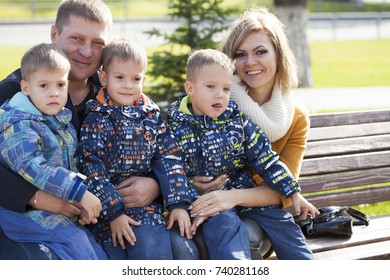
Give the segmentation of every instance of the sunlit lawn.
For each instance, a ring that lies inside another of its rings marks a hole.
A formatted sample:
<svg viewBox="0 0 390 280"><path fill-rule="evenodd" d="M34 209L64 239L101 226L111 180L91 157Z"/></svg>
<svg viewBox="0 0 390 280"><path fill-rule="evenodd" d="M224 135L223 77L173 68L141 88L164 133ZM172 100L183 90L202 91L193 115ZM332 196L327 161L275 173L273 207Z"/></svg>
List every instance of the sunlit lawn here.
<svg viewBox="0 0 390 280"><path fill-rule="evenodd" d="M390 49L390 40L368 40L364 41L337 41L313 42L310 46L312 61L312 65L315 87L354 87L377 86L390 86L390 55L388 54Z"/></svg>

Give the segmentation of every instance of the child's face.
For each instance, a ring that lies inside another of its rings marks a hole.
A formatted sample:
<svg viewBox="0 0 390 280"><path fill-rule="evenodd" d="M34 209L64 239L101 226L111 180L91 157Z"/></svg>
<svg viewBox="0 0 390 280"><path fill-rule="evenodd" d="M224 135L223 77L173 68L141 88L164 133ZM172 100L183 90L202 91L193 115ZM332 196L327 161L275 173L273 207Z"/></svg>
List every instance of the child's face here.
<svg viewBox="0 0 390 280"><path fill-rule="evenodd" d="M139 64L131 60L126 61L122 61L117 59L113 59L110 66L105 71L101 71L100 76L99 75L102 86L106 87L111 100L115 106L132 106L136 105L139 100L140 96L142 92L142 86L145 80L145 69Z"/></svg>
<svg viewBox="0 0 390 280"><path fill-rule="evenodd" d="M186 93L190 96L192 105L193 113L196 115L206 115L211 118L219 117L226 109L230 98L230 92L232 76L232 71L215 64L203 66L198 72L198 75L192 81L187 81L185 84Z"/></svg>
<svg viewBox="0 0 390 280"><path fill-rule="evenodd" d="M24 94L29 97L32 102L38 110L47 115L55 115L64 107L67 101L68 93L68 72L61 69L52 70L51 69L40 68L31 75L28 81L22 80L21 83L21 88Z"/></svg>

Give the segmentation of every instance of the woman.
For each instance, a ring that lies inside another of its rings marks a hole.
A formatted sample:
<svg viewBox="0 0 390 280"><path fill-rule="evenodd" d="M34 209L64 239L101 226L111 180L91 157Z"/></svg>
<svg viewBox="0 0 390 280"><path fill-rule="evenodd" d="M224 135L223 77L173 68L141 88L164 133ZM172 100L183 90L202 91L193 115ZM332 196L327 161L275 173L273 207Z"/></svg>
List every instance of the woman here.
<svg viewBox="0 0 390 280"><path fill-rule="evenodd" d="M294 177L298 179L301 166L309 128L309 121L307 112L297 105L293 100L292 91L298 86L297 69L295 59L287 41L282 24L277 17L264 8L252 8L246 12L231 25L227 36L220 46L220 50L235 60L236 71L231 90L231 99L235 101L241 110L263 129L272 143L273 150L280 154L280 159L288 166ZM284 207L291 205L291 201L282 199L278 194L263 184L261 179L256 173L254 175L260 187L251 189L224 191L218 190L223 186L225 178L222 176L211 182L210 178L198 177L194 179L194 184L198 191L206 194L202 196L193 203L192 210L194 215L212 215L224 210L237 206L257 207L257 217L267 216L267 219L256 219L257 224L267 233L279 258L297 258L294 254L289 253L286 240L279 240L272 230L272 219L285 219L291 221L292 216L280 207L280 203ZM313 216L318 215L318 210L299 194L293 210L295 215L301 215L304 220L309 212ZM298 227L293 229L292 237L304 238ZM246 217L248 212L244 212L241 217Z"/></svg>

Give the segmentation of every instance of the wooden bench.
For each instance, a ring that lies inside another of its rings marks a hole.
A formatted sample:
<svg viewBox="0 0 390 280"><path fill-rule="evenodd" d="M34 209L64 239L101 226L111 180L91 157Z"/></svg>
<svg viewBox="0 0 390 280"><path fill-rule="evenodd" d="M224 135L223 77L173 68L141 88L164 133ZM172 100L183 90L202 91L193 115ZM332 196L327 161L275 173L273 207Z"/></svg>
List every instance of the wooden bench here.
<svg viewBox="0 0 390 280"><path fill-rule="evenodd" d="M311 125L307 147L304 158L299 182L302 188L302 194L318 208L326 206L352 206L386 201L390 201L390 110L367 111L310 115ZM326 237L308 237L308 242L317 259L390 259L390 214L378 217L371 217L369 226L354 226L352 238ZM269 258L275 258L274 254Z"/></svg>

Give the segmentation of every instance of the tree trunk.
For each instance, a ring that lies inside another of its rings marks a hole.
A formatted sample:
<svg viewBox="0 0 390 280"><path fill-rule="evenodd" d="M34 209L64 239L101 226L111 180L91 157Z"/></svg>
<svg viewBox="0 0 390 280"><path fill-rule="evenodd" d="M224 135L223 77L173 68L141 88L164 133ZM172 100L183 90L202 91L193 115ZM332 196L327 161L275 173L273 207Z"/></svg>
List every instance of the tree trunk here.
<svg viewBox="0 0 390 280"><path fill-rule="evenodd" d="M294 53L298 63L298 74L300 86L309 87L313 85L311 67L310 53L306 33L307 17L306 0L274 0L275 13L284 24L286 27L286 34L291 48Z"/></svg>

